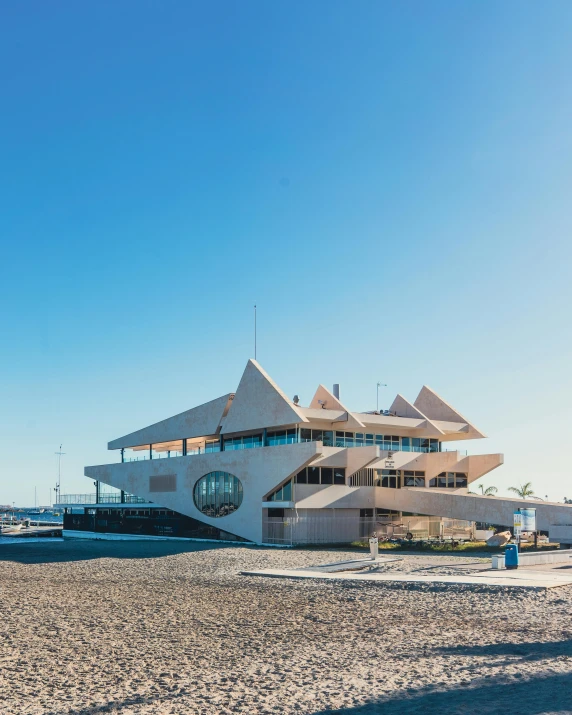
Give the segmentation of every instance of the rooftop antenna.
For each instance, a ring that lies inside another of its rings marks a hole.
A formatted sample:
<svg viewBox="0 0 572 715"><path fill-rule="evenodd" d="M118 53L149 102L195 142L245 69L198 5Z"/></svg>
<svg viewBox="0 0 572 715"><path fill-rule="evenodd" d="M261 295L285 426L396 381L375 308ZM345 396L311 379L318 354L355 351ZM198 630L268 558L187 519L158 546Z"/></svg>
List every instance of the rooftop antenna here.
<svg viewBox="0 0 572 715"><path fill-rule="evenodd" d="M387 387L387 384L382 383L377 381L376 405L376 411L379 412L379 388L383 386L383 387Z"/></svg>
<svg viewBox="0 0 572 715"><path fill-rule="evenodd" d="M255 362L257 358L257 307L255 303L254 308L254 352Z"/></svg>
<svg viewBox="0 0 572 715"><path fill-rule="evenodd" d="M61 451L62 447L62 444L60 444L59 451L55 453L58 457L58 482L55 489L56 493L57 500L59 503L59 499L61 492L61 456L65 454Z"/></svg>

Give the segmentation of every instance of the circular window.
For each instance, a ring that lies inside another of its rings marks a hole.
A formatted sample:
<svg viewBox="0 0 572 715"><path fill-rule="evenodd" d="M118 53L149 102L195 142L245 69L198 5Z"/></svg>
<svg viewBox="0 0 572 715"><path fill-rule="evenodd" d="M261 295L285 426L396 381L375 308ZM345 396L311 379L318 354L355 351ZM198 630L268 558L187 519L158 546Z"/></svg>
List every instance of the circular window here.
<svg viewBox="0 0 572 715"><path fill-rule="evenodd" d="M240 507L243 497L243 489L240 481L235 475L220 471L207 473L196 482L193 491L193 498L196 508L206 516L213 517L221 517L231 514Z"/></svg>

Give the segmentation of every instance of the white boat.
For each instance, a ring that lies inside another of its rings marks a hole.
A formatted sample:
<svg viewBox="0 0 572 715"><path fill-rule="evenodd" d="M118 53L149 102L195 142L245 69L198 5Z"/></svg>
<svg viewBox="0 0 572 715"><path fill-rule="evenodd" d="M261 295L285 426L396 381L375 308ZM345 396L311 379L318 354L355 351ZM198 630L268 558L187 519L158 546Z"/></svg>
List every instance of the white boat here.
<svg viewBox="0 0 572 715"><path fill-rule="evenodd" d="M8 534L17 532L22 529L22 523L16 524L0 524L0 534L5 535L3 534Z"/></svg>

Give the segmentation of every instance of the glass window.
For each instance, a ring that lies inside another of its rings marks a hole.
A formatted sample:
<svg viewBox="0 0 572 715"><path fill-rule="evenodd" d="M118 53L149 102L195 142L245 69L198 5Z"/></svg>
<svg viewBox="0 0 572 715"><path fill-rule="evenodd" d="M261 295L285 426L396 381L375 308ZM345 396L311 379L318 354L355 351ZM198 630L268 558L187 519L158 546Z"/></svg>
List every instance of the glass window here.
<svg viewBox="0 0 572 715"><path fill-rule="evenodd" d="M308 484L320 484L319 475L319 467L307 467L307 474Z"/></svg>
<svg viewBox="0 0 572 715"><path fill-rule="evenodd" d="M421 450L424 452L428 452L429 450L429 439L422 439L421 442Z"/></svg>
<svg viewBox="0 0 572 715"><path fill-rule="evenodd" d="M312 430L306 428L302 428L300 431L300 438L301 442L305 442L312 441Z"/></svg>
<svg viewBox="0 0 572 715"><path fill-rule="evenodd" d="M415 484L413 485L416 487L425 487L425 479L421 477L414 477Z"/></svg>
<svg viewBox="0 0 572 715"><path fill-rule="evenodd" d="M334 484L340 485L344 485L345 483L345 468L335 468L334 471Z"/></svg>
<svg viewBox="0 0 572 715"><path fill-rule="evenodd" d="M345 441L344 432L336 431L335 436L336 434L336 447L345 447Z"/></svg>
<svg viewBox="0 0 572 715"><path fill-rule="evenodd" d="M362 433L356 433L355 436L355 446L363 446L364 444L364 434Z"/></svg>
<svg viewBox="0 0 572 715"><path fill-rule="evenodd" d="M447 487L450 488L454 488L455 484L455 474L453 473L447 473Z"/></svg>
<svg viewBox="0 0 572 715"><path fill-rule="evenodd" d="M375 444L379 446L382 446L383 444L383 436L381 435L375 435Z"/></svg>
<svg viewBox="0 0 572 715"><path fill-rule="evenodd" d="M456 480L455 478L457 488L463 487L467 487L468 483L467 474L465 473L456 473Z"/></svg>
<svg viewBox="0 0 572 715"><path fill-rule="evenodd" d="M345 432L345 447L353 447L354 445L354 433L352 432Z"/></svg>
<svg viewBox="0 0 572 715"><path fill-rule="evenodd" d="M235 475L220 471L207 473L197 481L193 489L193 498L196 508L207 517L223 517L233 512L241 506L243 495L243 489L240 481Z"/></svg>
<svg viewBox="0 0 572 715"><path fill-rule="evenodd" d="M270 494L267 500L270 501L281 501L282 495L282 488L279 489Z"/></svg>
<svg viewBox="0 0 572 715"><path fill-rule="evenodd" d="M367 508L365 509L360 509L360 518L371 518L374 516L374 512L373 508Z"/></svg>
<svg viewBox="0 0 572 715"><path fill-rule="evenodd" d="M439 452L439 440L437 439L430 439L429 442L429 451L432 452Z"/></svg>
<svg viewBox="0 0 572 715"><path fill-rule="evenodd" d="M307 482L307 477L306 468L305 468L299 472L296 476L296 482L300 484L306 484Z"/></svg>
<svg viewBox="0 0 572 715"><path fill-rule="evenodd" d="M282 486L282 500L285 501L291 501L292 497L292 482L291 480Z"/></svg>
<svg viewBox="0 0 572 715"><path fill-rule="evenodd" d="M373 445L374 441L374 435L372 434L366 434L365 437L365 443L368 447L369 446Z"/></svg>
<svg viewBox="0 0 572 715"><path fill-rule="evenodd" d="M404 487L414 487L415 485L415 478L412 476L408 476L406 471L404 477Z"/></svg>
<svg viewBox="0 0 572 715"><path fill-rule="evenodd" d="M284 514L285 510L282 508L269 508L268 511L268 517L271 518L284 518Z"/></svg>
<svg viewBox="0 0 572 715"><path fill-rule="evenodd" d="M418 438L412 438L411 443L412 441L412 450L410 451L416 452L420 452L421 450L421 440Z"/></svg>
<svg viewBox="0 0 572 715"><path fill-rule="evenodd" d="M401 447L402 451L407 451L407 452L411 451L411 439L407 437L403 437L401 440Z"/></svg>
<svg viewBox="0 0 572 715"><path fill-rule="evenodd" d="M404 473L405 476L414 476L414 471L405 470Z"/></svg>
<svg viewBox="0 0 572 715"><path fill-rule="evenodd" d="M323 435L322 430L312 430L312 440L315 441L322 441Z"/></svg>
<svg viewBox="0 0 572 715"><path fill-rule="evenodd" d="M323 434L323 445L326 446L330 446L330 447L334 445L333 436L333 432L331 431L324 431Z"/></svg>
<svg viewBox="0 0 572 715"><path fill-rule="evenodd" d="M429 482L429 487L436 487L437 485L437 479L435 478L431 478Z"/></svg>
<svg viewBox="0 0 572 715"><path fill-rule="evenodd" d="M321 484L333 484L333 468L323 467L321 469Z"/></svg>
<svg viewBox="0 0 572 715"><path fill-rule="evenodd" d="M440 475L437 479L437 484L438 488L446 488L447 486L447 478Z"/></svg>

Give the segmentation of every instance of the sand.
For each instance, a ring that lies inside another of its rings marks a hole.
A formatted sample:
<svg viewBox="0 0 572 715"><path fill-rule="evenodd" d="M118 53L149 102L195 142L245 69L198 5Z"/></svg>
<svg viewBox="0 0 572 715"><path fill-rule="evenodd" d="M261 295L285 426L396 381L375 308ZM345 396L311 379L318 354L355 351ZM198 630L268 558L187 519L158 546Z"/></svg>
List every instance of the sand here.
<svg viewBox="0 0 572 715"><path fill-rule="evenodd" d="M397 585L269 579L240 576L241 569L301 567L354 557L356 552L290 551L204 544L194 547L173 543L47 542L0 545L0 715L25 714L52 715L224 713L344 713L355 715L406 713L572 713L572 587L536 592L486 587ZM470 570L480 563L472 556L406 556L386 569L424 573Z"/></svg>

